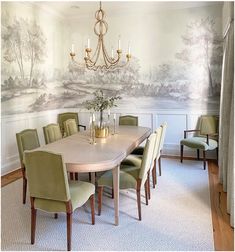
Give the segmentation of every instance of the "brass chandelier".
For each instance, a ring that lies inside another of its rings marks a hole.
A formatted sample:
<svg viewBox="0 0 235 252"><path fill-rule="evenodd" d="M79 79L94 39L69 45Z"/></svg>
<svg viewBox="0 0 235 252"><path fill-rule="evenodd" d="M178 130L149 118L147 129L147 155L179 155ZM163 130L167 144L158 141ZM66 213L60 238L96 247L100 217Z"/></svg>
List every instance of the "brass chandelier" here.
<svg viewBox="0 0 235 252"><path fill-rule="evenodd" d="M112 48L111 56L109 56L106 48L104 42L104 37L108 30L108 25L106 21L104 20L105 16L105 14L100 1L100 6L99 10L96 11L95 15L96 21L94 27L94 32L98 37L98 43L93 55L92 54L92 50L90 47L90 39L88 39L87 46L85 50L85 57L84 57L86 68L90 70L94 70L95 71L99 69L102 70L112 70L126 66L129 62L131 57L130 46L130 44L128 48L128 52L126 55L126 62L121 62L121 56L122 52L121 47L121 42L119 38L118 43L117 55L118 56L114 57L114 52ZM72 45L70 56L71 56L72 61L77 63L78 64L74 59L75 58L74 45Z"/></svg>

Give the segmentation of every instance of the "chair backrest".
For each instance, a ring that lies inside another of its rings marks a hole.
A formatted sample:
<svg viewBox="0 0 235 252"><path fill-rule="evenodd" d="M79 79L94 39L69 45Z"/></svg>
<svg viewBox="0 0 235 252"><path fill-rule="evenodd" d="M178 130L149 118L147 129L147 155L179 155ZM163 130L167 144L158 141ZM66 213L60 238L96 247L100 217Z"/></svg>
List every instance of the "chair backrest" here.
<svg viewBox="0 0 235 252"><path fill-rule="evenodd" d="M164 149L163 148L164 143L165 139L165 136L167 127L167 123L165 122L160 126L162 129L162 131L160 143L160 150Z"/></svg>
<svg viewBox="0 0 235 252"><path fill-rule="evenodd" d="M218 128L219 120L218 116L210 115L202 115L199 119L198 123L198 127L197 127L200 131L199 135L214 134L218 133Z"/></svg>
<svg viewBox="0 0 235 252"><path fill-rule="evenodd" d="M72 112L65 112L67 113L62 113L58 114L58 121L63 137L64 135L64 122L69 119L75 119L77 126L79 123L78 113ZM78 130L79 132L79 127Z"/></svg>
<svg viewBox="0 0 235 252"><path fill-rule="evenodd" d="M64 124L65 135L68 136L75 134L78 132L78 127L76 123L75 119L69 119L65 121Z"/></svg>
<svg viewBox="0 0 235 252"><path fill-rule="evenodd" d="M119 119L119 125L125 125L134 126L138 126L138 117L129 115L125 115L127 116L120 116Z"/></svg>
<svg viewBox="0 0 235 252"><path fill-rule="evenodd" d="M40 147L40 144L37 131L36 129L27 129L17 133L16 132L16 137L18 149L21 165L23 168L23 154L25 150L32 150L36 148Z"/></svg>
<svg viewBox="0 0 235 252"><path fill-rule="evenodd" d="M147 140L145 146L142 160L139 174L139 178L143 181L141 181L141 186L144 184L147 178L147 174L149 169L150 169L152 163L154 151L155 144L157 135L156 133L152 133Z"/></svg>
<svg viewBox="0 0 235 252"><path fill-rule="evenodd" d="M48 124L48 125L43 127L43 128L45 143L48 144L56 141L62 139L62 134L60 130L59 124Z"/></svg>
<svg viewBox="0 0 235 252"><path fill-rule="evenodd" d="M62 201L66 202L70 199L70 195L68 181L67 172L63 160L62 156L63 155L45 151L26 151L24 154L24 158L26 166L27 177L29 188L30 196L33 197L43 199Z"/></svg>
<svg viewBox="0 0 235 252"><path fill-rule="evenodd" d="M161 126L157 128L154 133L156 133L156 136L154 149L153 154L153 158L151 166L151 168L153 167L155 158L157 158L159 156L161 148L161 141L163 130L163 129Z"/></svg>

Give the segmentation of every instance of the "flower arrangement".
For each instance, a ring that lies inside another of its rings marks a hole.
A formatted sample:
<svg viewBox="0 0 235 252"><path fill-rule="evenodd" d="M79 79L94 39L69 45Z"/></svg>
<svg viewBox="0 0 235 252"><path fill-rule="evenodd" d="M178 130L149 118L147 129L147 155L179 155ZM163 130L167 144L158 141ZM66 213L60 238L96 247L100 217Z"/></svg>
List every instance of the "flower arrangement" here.
<svg viewBox="0 0 235 252"><path fill-rule="evenodd" d="M101 130L103 127L103 111L109 109L113 107L117 107L116 102L116 101L121 99L121 97L119 96L106 97L101 89L100 89L94 92L94 98L85 102L85 106L88 110L92 110L96 112L99 112L100 116L99 127Z"/></svg>

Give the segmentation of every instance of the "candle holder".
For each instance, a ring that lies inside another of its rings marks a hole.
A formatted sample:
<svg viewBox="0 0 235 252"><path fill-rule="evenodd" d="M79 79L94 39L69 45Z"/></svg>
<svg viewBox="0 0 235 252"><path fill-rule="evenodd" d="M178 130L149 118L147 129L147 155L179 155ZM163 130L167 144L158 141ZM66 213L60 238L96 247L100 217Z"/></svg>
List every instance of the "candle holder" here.
<svg viewBox="0 0 235 252"><path fill-rule="evenodd" d="M90 124L90 144L96 145L94 144L96 144L95 137L95 124L94 115L92 115L92 118Z"/></svg>
<svg viewBox="0 0 235 252"><path fill-rule="evenodd" d="M113 135L117 134L116 133L116 118L114 118L113 121L114 124L112 136Z"/></svg>

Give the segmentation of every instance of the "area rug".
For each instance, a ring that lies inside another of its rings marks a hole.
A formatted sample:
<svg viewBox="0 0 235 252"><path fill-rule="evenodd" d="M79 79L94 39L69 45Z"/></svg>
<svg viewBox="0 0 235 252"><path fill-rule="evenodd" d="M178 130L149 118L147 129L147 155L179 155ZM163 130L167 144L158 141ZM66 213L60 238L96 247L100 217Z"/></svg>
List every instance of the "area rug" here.
<svg viewBox="0 0 235 252"><path fill-rule="evenodd" d="M121 191L120 196L120 222L119 226L114 226L114 218L113 201L108 195L103 197L103 204L101 217L96 215L96 221L95 226L91 225L90 207L88 203L74 212L73 216L72 239L72 250L79 250L95 251L104 250L120 250L118 251L130 250L134 251L141 250L159 250L163 251L170 250L182 250L186 251L199 250L214 250L212 221L208 180L208 171L203 169L202 162L185 160L182 165L178 160L170 159L162 159L162 176L158 178L157 188L151 190L151 199L147 207L144 203L144 193L142 190L142 222L137 219L138 214L137 210L136 195L134 190ZM2 188L1 209L1 250L19 250L23 251L32 250L66 250L66 216L60 213L58 219L54 219L52 214L39 211L37 215L36 236L36 240L34 245L30 245L30 204L28 198L26 205L22 205L22 180L18 180Z"/></svg>

